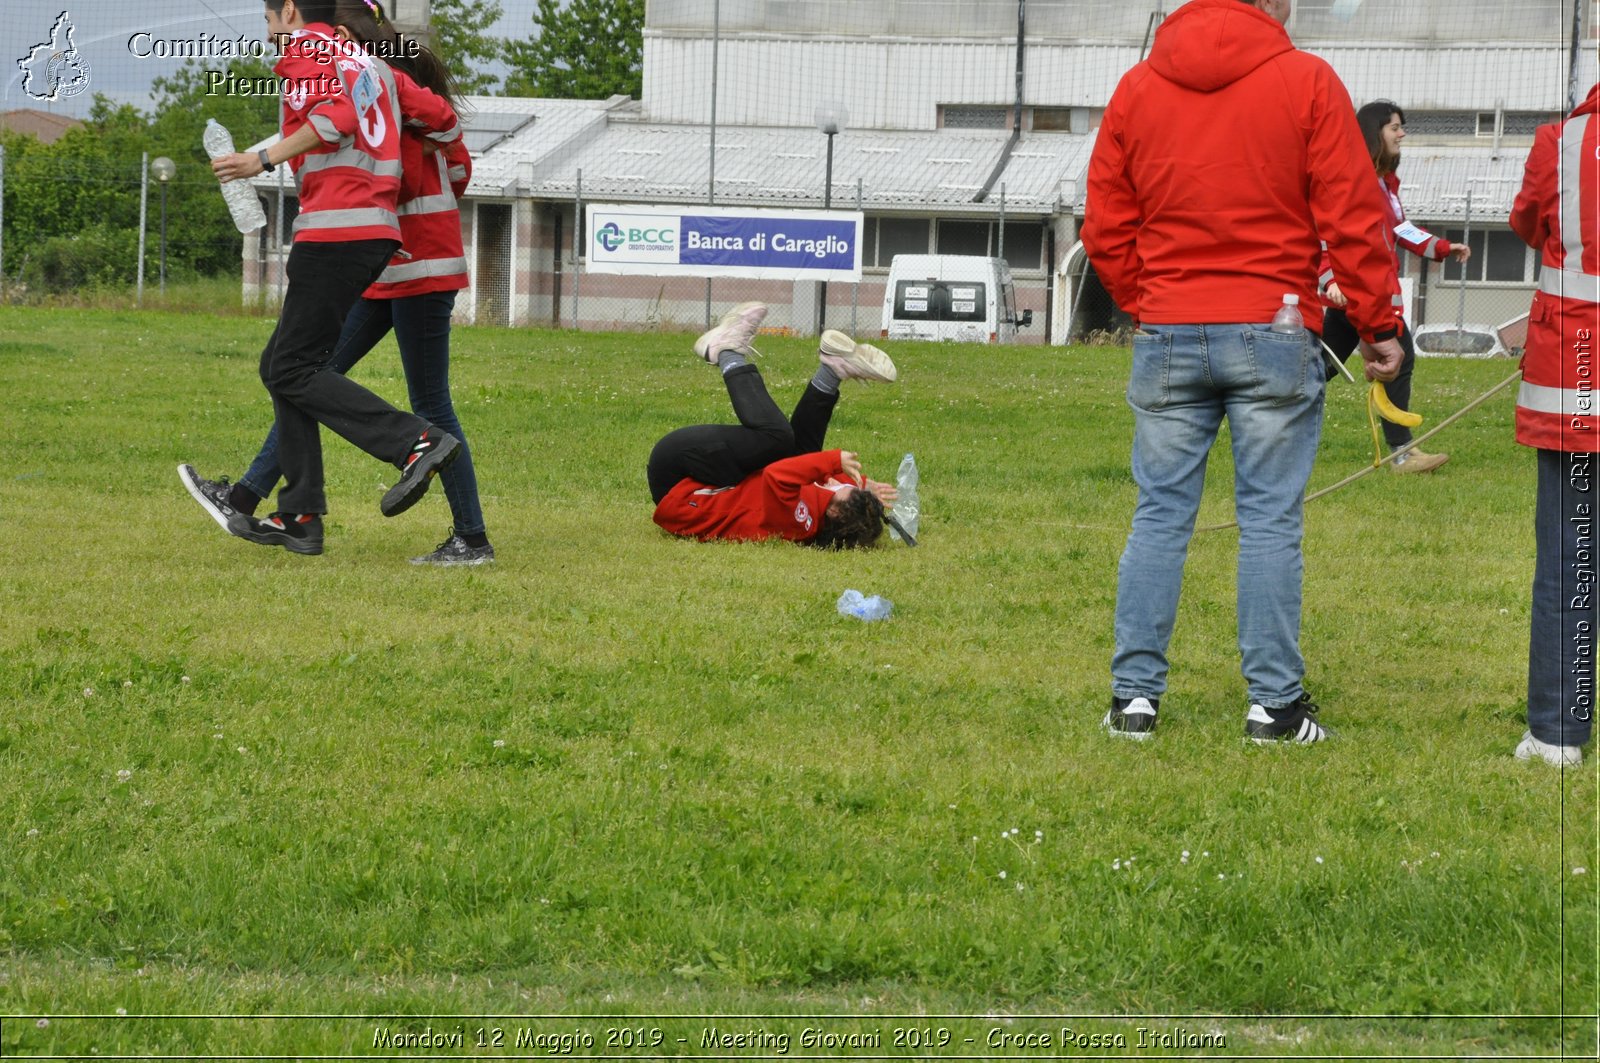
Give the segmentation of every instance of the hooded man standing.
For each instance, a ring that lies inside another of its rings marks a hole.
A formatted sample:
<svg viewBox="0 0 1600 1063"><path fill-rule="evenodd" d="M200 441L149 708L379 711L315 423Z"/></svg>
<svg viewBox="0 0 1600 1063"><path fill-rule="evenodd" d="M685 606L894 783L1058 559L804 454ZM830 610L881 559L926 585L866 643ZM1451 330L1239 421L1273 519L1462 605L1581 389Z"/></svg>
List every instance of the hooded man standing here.
<svg viewBox="0 0 1600 1063"><path fill-rule="evenodd" d="M1244 731L1254 741L1315 742L1326 737L1303 685L1304 662L1300 652L1303 498L1319 441L1325 380L1316 337L1302 327L1285 332L1268 327L1287 295L1314 308L1321 242L1327 243L1335 276L1349 302L1345 312L1362 337L1368 378L1391 380L1401 364L1394 294L1399 291L1384 209L1348 92L1325 61L1295 49L1285 30L1291 0L1190 0L1157 30L1150 57L1123 76L1107 108L1090 163L1084 242L1097 274L1120 306L1138 321L1127 399L1136 419L1131 466L1140 494L1119 569L1111 707L1102 723L1114 735L1143 739L1153 731L1168 672L1167 652L1209 452L1224 416L1231 428L1239 528L1238 641L1249 701ZM1305 323L1319 330L1320 314Z"/></svg>

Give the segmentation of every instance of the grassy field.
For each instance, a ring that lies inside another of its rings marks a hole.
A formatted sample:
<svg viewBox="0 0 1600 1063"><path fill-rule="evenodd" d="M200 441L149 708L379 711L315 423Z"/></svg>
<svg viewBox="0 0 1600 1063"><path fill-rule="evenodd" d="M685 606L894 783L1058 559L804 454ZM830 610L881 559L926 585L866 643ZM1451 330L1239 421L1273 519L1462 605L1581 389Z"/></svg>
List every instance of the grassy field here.
<svg viewBox="0 0 1600 1063"><path fill-rule="evenodd" d="M376 505L394 472L330 437L328 553L307 559L229 539L185 495L174 465L238 476L268 424L255 361L270 321L148 312L0 309L0 376L8 396L0 516L8 544L0 601L0 1054L551 1054L556 1034L577 1054L1182 1055L1593 1055L1596 1005L1596 769L1565 774L1512 760L1524 708L1534 463L1511 442L1509 389L1438 439L1453 461L1434 477L1369 476L1308 509L1305 635L1309 685L1339 741L1307 750L1246 747L1235 643L1233 532L1204 533L1193 543L1160 734L1142 747L1103 737L1116 561L1132 508L1125 350L891 346L903 378L895 387L848 386L831 434L882 480L913 450L923 475L922 546L839 556L778 544L704 545L669 539L650 522L643 463L656 437L678 424L728 418L717 375L688 352L689 337L458 329L454 389L477 461L497 564L477 570L420 570L405 562L445 537L443 491L392 521ZM1354 388L1333 384L1317 488L1371 460L1365 415ZM1433 423L1505 377L1509 363L1423 362L1417 404ZM781 404L791 403L815 362L804 340L771 340L760 364ZM849 587L893 599L894 617L876 625L839 617L833 603ZM1231 519L1230 460L1219 447L1201 523ZM403 402L397 357L382 347L357 376Z"/></svg>

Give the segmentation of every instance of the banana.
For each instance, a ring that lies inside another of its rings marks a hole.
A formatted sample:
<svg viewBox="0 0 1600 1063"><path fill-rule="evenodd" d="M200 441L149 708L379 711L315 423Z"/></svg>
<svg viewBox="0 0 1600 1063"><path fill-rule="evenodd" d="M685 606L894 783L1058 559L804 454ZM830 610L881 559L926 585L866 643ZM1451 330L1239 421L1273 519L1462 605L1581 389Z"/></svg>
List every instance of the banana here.
<svg viewBox="0 0 1600 1063"><path fill-rule="evenodd" d="M1420 414L1403 410L1394 405L1381 381L1373 381L1369 391L1369 397L1378 414L1388 421L1407 427L1416 427L1424 421Z"/></svg>

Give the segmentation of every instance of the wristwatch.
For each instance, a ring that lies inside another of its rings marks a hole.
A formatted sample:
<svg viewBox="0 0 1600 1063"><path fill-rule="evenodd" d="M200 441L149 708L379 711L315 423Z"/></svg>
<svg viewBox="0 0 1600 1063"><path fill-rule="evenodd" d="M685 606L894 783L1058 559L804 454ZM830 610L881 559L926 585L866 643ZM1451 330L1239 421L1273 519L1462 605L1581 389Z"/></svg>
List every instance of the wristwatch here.
<svg viewBox="0 0 1600 1063"><path fill-rule="evenodd" d="M258 151L258 157L263 167L263 172L272 173L275 169L275 165L270 161L267 149L263 148Z"/></svg>

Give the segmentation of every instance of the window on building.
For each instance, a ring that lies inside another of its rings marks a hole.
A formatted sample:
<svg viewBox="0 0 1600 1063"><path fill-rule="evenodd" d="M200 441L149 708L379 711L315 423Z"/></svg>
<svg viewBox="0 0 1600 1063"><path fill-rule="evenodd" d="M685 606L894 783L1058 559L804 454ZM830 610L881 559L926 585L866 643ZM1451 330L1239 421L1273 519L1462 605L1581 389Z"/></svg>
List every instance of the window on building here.
<svg viewBox="0 0 1600 1063"><path fill-rule="evenodd" d="M962 255L989 256L991 223L984 221L968 221L939 219L937 227L936 251L942 255Z"/></svg>
<svg viewBox="0 0 1600 1063"><path fill-rule="evenodd" d="M987 221L941 220L938 224L937 253L997 257L1000 247L996 223ZM1004 257L1014 270L1036 271L1042 268L1044 228L1038 221L1006 222L1004 232Z"/></svg>
<svg viewBox="0 0 1600 1063"><path fill-rule="evenodd" d="M1102 110L1096 108L1074 107L1033 107L1032 112L1032 129L1036 131L1047 131L1081 133L1088 133L1097 123Z"/></svg>
<svg viewBox="0 0 1600 1063"><path fill-rule="evenodd" d="M1497 134L1498 124L1498 116L1496 112L1478 112L1476 120L1476 135L1480 137L1493 137Z"/></svg>
<svg viewBox="0 0 1600 1063"><path fill-rule="evenodd" d="M1477 113L1468 111L1407 111L1406 131L1411 134L1446 136L1475 136L1478 130Z"/></svg>
<svg viewBox="0 0 1600 1063"><path fill-rule="evenodd" d="M1563 116L1558 112L1506 111L1503 116L1504 133L1509 136L1532 136L1538 126L1559 121Z"/></svg>
<svg viewBox="0 0 1600 1063"><path fill-rule="evenodd" d="M1472 253L1464 269L1466 282L1523 284L1533 282L1537 276L1537 259L1533 251L1509 230L1489 229L1474 229L1466 239ZM1444 281L1460 282L1464 267L1451 258L1442 263ZM1462 229L1445 229L1437 233L1453 243L1461 242L1463 235Z"/></svg>
<svg viewBox="0 0 1600 1063"><path fill-rule="evenodd" d="M867 220L870 246L875 244L875 256L870 259L871 264L887 269L896 254L929 254L929 220L925 218L907 218L881 217Z"/></svg>
<svg viewBox="0 0 1600 1063"><path fill-rule="evenodd" d="M1000 106L943 105L940 107L941 127L953 129L1000 129L1008 127L1008 108Z"/></svg>

